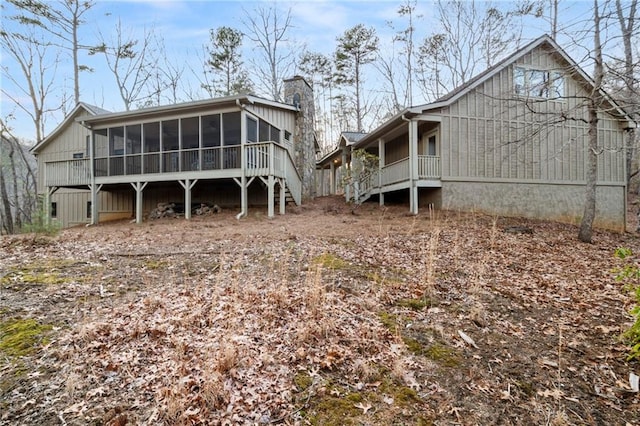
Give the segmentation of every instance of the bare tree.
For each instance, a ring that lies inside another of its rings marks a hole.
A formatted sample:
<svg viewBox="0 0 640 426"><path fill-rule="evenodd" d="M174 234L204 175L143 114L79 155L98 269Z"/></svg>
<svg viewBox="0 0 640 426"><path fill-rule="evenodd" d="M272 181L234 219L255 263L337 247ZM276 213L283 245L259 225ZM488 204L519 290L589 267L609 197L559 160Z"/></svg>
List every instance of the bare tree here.
<svg viewBox="0 0 640 426"><path fill-rule="evenodd" d="M437 97L443 87L448 91L463 84L480 71L490 67L503 55L519 45L521 37L521 27L514 18L530 12L532 6L528 4L520 5L513 9L505 11L491 2L483 3L481 7L474 1L468 2L460 0L439 0L436 4L436 14L441 27L431 35L427 36L419 49L422 56L422 74L429 73L438 75L434 86Z"/></svg>
<svg viewBox="0 0 640 426"><path fill-rule="evenodd" d="M640 95L635 72L637 65L634 60L633 43L636 30L636 16L638 1L633 0L628 4L626 14L621 1L622 0L616 0L616 13L621 32L624 50L623 69L621 77L624 89L622 95L625 106L634 118L638 117L640 110L638 106ZM635 129L631 128L628 132L627 137L627 151L626 155L627 173L627 185L632 175L632 167L633 155L636 150L636 138Z"/></svg>
<svg viewBox="0 0 640 426"><path fill-rule="evenodd" d="M1 213L2 219L2 229L7 233L13 233L20 230L24 224L31 222L33 212L36 207L37 195L37 185L35 177L35 159L28 154L26 145L13 135L4 120L0 120L0 201L2 205Z"/></svg>
<svg viewBox="0 0 640 426"><path fill-rule="evenodd" d="M601 37L601 19L598 0L594 0L593 41L594 39L593 50L594 69L593 74L594 85L592 93L588 103L588 122L589 126L588 135L588 145L586 179L585 196L585 206L579 230L578 237L582 242L592 243L592 230L596 212L597 165L598 159L598 114L601 109L603 104L602 89L602 84L604 76L604 70Z"/></svg>
<svg viewBox="0 0 640 426"><path fill-rule="evenodd" d="M3 206L2 211L2 227L7 234L14 234L14 221L13 208L7 188L7 176L5 169L15 172L14 149L13 145L4 136L2 130L0 130L0 197Z"/></svg>
<svg viewBox="0 0 640 426"><path fill-rule="evenodd" d="M25 24L37 26L55 38L49 39L49 43L68 51L72 58L74 78L74 101L77 105L80 100L80 90L79 75L81 71L89 70L89 67L79 64L79 53L83 50L89 50L90 46L80 42L79 29L85 22L83 17L94 5L93 0L62 0L55 3L37 0L7 0L19 9L21 13L13 18Z"/></svg>
<svg viewBox="0 0 640 426"><path fill-rule="evenodd" d="M150 74L147 84L146 95L141 102L137 103L142 106L152 106L161 105L168 102L174 104L184 100L186 98L190 98L184 86L188 79L184 78L188 65L180 60L170 56L167 52L163 39L159 37L153 37L154 49L156 53L156 62L149 72Z"/></svg>
<svg viewBox="0 0 640 426"><path fill-rule="evenodd" d="M29 116L33 123L37 142L41 141L44 136L46 116L50 113L60 110L65 101L64 96L60 96L60 103L49 107L48 100L55 90L57 67L60 61L58 53L31 28L27 28L27 33L8 32L4 30L0 31L0 45L7 56L21 70L18 74L9 66L8 61L3 61L2 68L2 75L13 87L3 83L1 91L3 95L10 99L16 108L21 110ZM23 101L25 96L30 102Z"/></svg>
<svg viewBox="0 0 640 426"><path fill-rule="evenodd" d="M258 6L251 13L245 10L245 16L243 23L246 29L245 36L254 43L258 56L250 60L256 83L268 91L273 100L281 101L283 80L295 69L295 51L289 47L288 32L292 27L291 8L283 13L273 5L268 7Z"/></svg>
<svg viewBox="0 0 640 426"><path fill-rule="evenodd" d="M100 45L91 49L90 54L103 53L108 67L114 75L120 96L127 111L136 103L144 104L153 94L153 90L148 87L153 75L157 60L157 51L153 39L153 31L145 31L141 41L125 34L120 20L119 19L115 29L115 38L108 43L102 34L100 35L101 41Z"/></svg>

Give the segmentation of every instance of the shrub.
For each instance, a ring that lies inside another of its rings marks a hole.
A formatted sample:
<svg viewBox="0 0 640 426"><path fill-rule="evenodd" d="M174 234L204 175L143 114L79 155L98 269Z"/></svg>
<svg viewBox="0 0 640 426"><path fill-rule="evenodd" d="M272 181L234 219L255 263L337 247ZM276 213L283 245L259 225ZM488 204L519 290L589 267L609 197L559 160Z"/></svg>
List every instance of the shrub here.
<svg viewBox="0 0 640 426"><path fill-rule="evenodd" d="M627 360L640 359L640 266L634 261L632 251L627 248L617 248L614 255L619 259L625 263L616 270L616 280L620 281L625 283L625 288L633 293L636 305L630 310L630 314L635 318L635 322L628 330L623 333L623 338L628 342L631 347Z"/></svg>

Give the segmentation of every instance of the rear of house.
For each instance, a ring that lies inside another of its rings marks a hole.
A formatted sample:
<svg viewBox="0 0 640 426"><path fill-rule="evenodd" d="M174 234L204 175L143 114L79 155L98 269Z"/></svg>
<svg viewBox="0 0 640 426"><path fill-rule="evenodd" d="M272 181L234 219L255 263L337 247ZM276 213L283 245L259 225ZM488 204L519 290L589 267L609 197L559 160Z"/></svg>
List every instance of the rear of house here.
<svg viewBox="0 0 640 426"><path fill-rule="evenodd" d="M51 135L33 149L38 159L41 190L44 194L50 215L64 227L121 218L135 218L139 223L160 203L174 203L178 211L188 218L202 204L215 205L239 211L238 217L246 215L250 206L266 207L267 214L272 217L276 209L283 213L287 202L301 203L303 198L310 198L314 185L315 146L312 111L313 97L310 86L299 76L285 82L285 94L292 103L273 102L250 95L243 95L116 113L109 113L81 103Z"/></svg>
<svg viewBox="0 0 640 426"><path fill-rule="evenodd" d="M484 212L497 215L530 217L576 223L582 217L585 194L588 130L587 103L593 89L592 81L551 38L544 36L526 46L500 63L433 103L406 109L361 139L353 148L366 150L380 157L379 168L354 181L346 192L361 201L375 194L383 204L386 196L406 198L411 212L418 213L418 205L455 210ZM599 116L598 182L596 226L624 231L626 203L625 132L636 124L609 97Z"/></svg>

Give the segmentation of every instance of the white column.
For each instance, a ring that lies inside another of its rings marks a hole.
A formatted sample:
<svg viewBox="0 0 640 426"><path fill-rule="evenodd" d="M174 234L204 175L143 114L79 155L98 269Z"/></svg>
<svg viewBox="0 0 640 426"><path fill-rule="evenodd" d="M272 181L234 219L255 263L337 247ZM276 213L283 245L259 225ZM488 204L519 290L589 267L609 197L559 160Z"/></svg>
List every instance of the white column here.
<svg viewBox="0 0 640 426"><path fill-rule="evenodd" d="M184 188L185 192L185 219L191 219L191 211L192 197L191 191L193 187L194 187L198 180L197 179L192 181L189 179L185 179L185 181L178 181L180 185Z"/></svg>
<svg viewBox="0 0 640 426"><path fill-rule="evenodd" d="M330 195L332 195L336 194L336 172L335 165L333 161L331 161L330 166L330 171L329 182L330 186L329 191Z"/></svg>
<svg viewBox="0 0 640 426"><path fill-rule="evenodd" d="M283 215L285 214L286 204L286 179L282 178L279 179L280 193L279 201L280 203L280 214Z"/></svg>
<svg viewBox="0 0 640 426"><path fill-rule="evenodd" d="M418 170L417 138L418 130L418 121L412 120L409 124L409 152L410 188L409 186L410 194L410 213L414 214L418 214L418 190L417 186Z"/></svg>
<svg viewBox="0 0 640 426"><path fill-rule="evenodd" d="M140 225L143 221L143 191L147 184L147 182L144 183L140 182L130 183L136 192L136 223Z"/></svg>
<svg viewBox="0 0 640 426"><path fill-rule="evenodd" d="M268 189L268 217L270 218L274 217L274 209L275 197L274 195L275 179L272 173L268 177L267 185Z"/></svg>
<svg viewBox="0 0 640 426"><path fill-rule="evenodd" d="M383 168L386 162L385 157L385 146L384 139L378 139L378 148L379 166L378 175L379 197L379 205L382 206L384 205L384 194L382 190L383 184Z"/></svg>
<svg viewBox="0 0 640 426"><path fill-rule="evenodd" d="M102 189L102 184L98 185L94 183L90 185L91 193L91 224L94 225L98 224L99 220L99 203L98 192Z"/></svg>

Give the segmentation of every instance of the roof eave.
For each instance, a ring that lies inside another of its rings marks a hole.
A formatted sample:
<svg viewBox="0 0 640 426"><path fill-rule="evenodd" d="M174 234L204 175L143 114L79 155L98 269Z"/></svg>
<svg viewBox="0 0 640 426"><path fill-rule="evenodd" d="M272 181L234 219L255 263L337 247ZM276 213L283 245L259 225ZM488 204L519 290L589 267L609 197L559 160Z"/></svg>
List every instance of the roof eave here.
<svg viewBox="0 0 640 426"><path fill-rule="evenodd" d="M96 115L87 119L79 120L90 126L104 122L108 122L159 115L166 113L177 112L188 110L203 108L209 106L233 105L258 104L290 111L295 112L299 111L295 106L268 100L251 95L236 95L227 97L195 101L178 104L166 105L153 107L137 110Z"/></svg>

